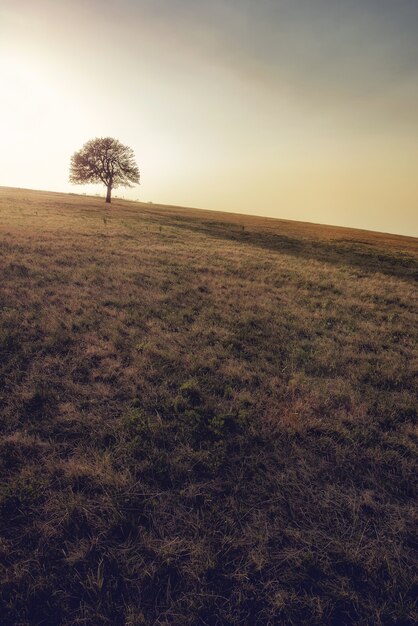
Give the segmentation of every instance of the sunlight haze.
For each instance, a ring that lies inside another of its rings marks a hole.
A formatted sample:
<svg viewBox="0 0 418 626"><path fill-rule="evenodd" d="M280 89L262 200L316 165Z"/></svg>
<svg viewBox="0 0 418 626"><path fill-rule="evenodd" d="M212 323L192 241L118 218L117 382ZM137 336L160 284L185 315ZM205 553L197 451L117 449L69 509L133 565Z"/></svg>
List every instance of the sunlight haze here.
<svg viewBox="0 0 418 626"><path fill-rule="evenodd" d="M119 188L115 194L126 198L354 227L418 236L418 37L418 3L414 0L262 0L258 2L226 0L207 2L187 0L91 0L55 1L3 0L0 6L0 118L2 142L0 185L105 195L103 186L71 186L68 180L70 156L92 137L112 136L133 148L141 174L141 186L130 189Z"/></svg>

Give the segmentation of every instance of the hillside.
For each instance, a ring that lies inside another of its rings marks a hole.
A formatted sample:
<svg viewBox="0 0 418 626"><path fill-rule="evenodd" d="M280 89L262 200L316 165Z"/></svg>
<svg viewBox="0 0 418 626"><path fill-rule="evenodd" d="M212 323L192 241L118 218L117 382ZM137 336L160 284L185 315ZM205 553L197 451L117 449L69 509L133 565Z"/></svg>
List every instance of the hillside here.
<svg viewBox="0 0 418 626"><path fill-rule="evenodd" d="M416 605L416 497L418 321L418 239L279 220L115 200L109 208L101 198L0 188L0 610L2 625L149 624L207 625L264 624L417 624Z"/></svg>

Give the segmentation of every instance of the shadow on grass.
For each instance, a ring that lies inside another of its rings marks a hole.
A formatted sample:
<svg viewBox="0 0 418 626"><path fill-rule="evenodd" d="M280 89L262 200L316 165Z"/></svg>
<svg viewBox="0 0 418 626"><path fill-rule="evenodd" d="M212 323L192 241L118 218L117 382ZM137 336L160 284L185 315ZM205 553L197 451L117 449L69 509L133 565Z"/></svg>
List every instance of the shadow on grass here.
<svg viewBox="0 0 418 626"><path fill-rule="evenodd" d="M418 261L410 256L398 253L388 253L373 244L344 239L327 242L301 239L265 232L244 230L242 226L236 224L211 221L205 222L192 220L184 217L176 216L170 218L170 222L177 227L201 233L211 237L226 240L292 255L296 257L315 260L339 266L348 265L356 269L362 274L368 274L376 272L410 281L418 281Z"/></svg>

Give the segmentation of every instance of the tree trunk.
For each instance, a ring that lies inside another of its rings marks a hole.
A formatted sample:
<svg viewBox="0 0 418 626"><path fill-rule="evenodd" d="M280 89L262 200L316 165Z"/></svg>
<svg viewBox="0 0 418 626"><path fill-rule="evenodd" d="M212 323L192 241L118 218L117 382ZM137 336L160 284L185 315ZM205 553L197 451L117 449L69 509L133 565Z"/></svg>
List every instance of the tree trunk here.
<svg viewBox="0 0 418 626"><path fill-rule="evenodd" d="M107 187L106 203L111 203L111 195L112 185L110 182Z"/></svg>

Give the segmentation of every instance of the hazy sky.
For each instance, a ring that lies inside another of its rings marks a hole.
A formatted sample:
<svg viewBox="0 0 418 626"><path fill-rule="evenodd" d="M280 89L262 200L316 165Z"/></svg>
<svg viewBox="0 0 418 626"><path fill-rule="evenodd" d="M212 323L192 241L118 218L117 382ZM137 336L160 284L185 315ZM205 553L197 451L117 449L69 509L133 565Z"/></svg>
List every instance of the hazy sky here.
<svg viewBox="0 0 418 626"><path fill-rule="evenodd" d="M105 190L70 186L68 182L69 157L87 140L96 136L114 136L134 149L142 175L141 187L116 192L140 200L194 206L418 235L418 0L60 0L0 0L0 185L83 192Z"/></svg>

